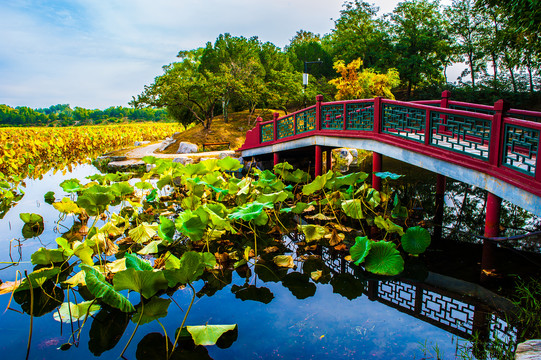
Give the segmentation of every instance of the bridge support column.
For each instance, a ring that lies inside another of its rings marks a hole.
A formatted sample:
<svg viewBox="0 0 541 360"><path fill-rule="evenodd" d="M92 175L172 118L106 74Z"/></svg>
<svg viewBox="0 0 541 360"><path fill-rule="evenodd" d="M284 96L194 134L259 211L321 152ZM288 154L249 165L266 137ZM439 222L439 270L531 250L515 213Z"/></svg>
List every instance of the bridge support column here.
<svg viewBox="0 0 541 360"><path fill-rule="evenodd" d="M322 147L319 145L315 145L315 176L319 176L322 175Z"/></svg>
<svg viewBox="0 0 541 360"><path fill-rule="evenodd" d="M378 153L374 152L373 153L373 157L372 178L372 186L375 190L380 191L381 191L381 178L375 176L376 171L377 172L381 172L382 168L382 155Z"/></svg>
<svg viewBox="0 0 541 360"><path fill-rule="evenodd" d="M444 209L444 199L446 183L446 176L439 174L437 176L436 191L435 204L434 227L434 242L438 242L441 240L442 232L442 228Z"/></svg>
<svg viewBox="0 0 541 360"><path fill-rule="evenodd" d="M487 194L486 212L484 236L488 238L499 236L500 216L501 204L502 200L501 198L489 192ZM481 264L482 270L489 270L494 269L495 261L495 252L497 247L494 242L485 239L483 241L482 260Z"/></svg>
<svg viewBox="0 0 541 360"><path fill-rule="evenodd" d="M278 152L274 152L273 155L273 163L275 167L280 161L280 156Z"/></svg>

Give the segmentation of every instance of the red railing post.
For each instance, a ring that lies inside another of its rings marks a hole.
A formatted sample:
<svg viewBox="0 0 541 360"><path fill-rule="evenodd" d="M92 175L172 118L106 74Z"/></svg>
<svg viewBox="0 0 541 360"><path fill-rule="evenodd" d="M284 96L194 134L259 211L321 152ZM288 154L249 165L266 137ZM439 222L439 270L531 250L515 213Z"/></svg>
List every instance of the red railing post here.
<svg viewBox="0 0 541 360"><path fill-rule="evenodd" d="M431 117L431 113L429 109L427 109L425 113L425 132L424 136L425 136L424 140L424 144L427 146L429 146L431 141L432 127Z"/></svg>
<svg viewBox="0 0 541 360"><path fill-rule="evenodd" d="M489 164L496 166L500 166L501 161L501 157L503 144L504 121L505 113L510 108L508 103L504 100L498 100L494 105L495 112L493 116L491 127L490 141L489 148Z"/></svg>
<svg viewBox="0 0 541 360"><path fill-rule="evenodd" d="M448 108L449 106L449 99L451 95L451 92L448 90L446 90L442 92L441 97L440 108Z"/></svg>
<svg viewBox="0 0 541 360"><path fill-rule="evenodd" d="M323 95L317 95L316 98L316 131L320 131L321 129L321 106L323 99Z"/></svg>
<svg viewBox="0 0 541 360"><path fill-rule="evenodd" d="M261 124L263 120L262 117L257 117L256 121L255 134L257 138L257 144L261 144Z"/></svg>
<svg viewBox="0 0 541 360"><path fill-rule="evenodd" d="M277 112L276 111L273 115L273 139L275 142L278 138L278 127L277 120L279 116L279 113Z"/></svg>
<svg viewBox="0 0 541 360"><path fill-rule="evenodd" d="M381 102L382 98L380 97L375 97L374 100L374 110L373 117L374 115L373 124L373 131L376 133L381 133L381 129L382 109L382 104Z"/></svg>
<svg viewBox="0 0 541 360"><path fill-rule="evenodd" d="M347 130L347 103L344 103L343 108L343 130Z"/></svg>
<svg viewBox="0 0 541 360"><path fill-rule="evenodd" d="M322 175L322 146L318 145L315 145L315 176L319 176Z"/></svg>

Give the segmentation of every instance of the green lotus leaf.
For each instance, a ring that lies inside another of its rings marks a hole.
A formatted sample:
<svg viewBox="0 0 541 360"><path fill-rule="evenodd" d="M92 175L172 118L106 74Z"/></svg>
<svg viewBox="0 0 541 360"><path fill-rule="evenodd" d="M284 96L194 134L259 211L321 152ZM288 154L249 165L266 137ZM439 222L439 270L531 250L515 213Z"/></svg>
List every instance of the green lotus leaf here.
<svg viewBox="0 0 541 360"><path fill-rule="evenodd" d="M188 251L183 254L180 260L179 268L172 270L164 270L163 272L168 282L169 287L173 287L179 283L185 284L190 283L198 279L203 273L206 266L204 259L202 254L194 251Z"/></svg>
<svg viewBox="0 0 541 360"><path fill-rule="evenodd" d="M163 258L165 262L165 269L170 270L179 269L180 267L180 259L174 255L167 251L163 257Z"/></svg>
<svg viewBox="0 0 541 360"><path fill-rule="evenodd" d="M203 175L209 172L207 168L203 162L200 162L196 164L189 164L184 167L183 171L188 177L192 177L194 175Z"/></svg>
<svg viewBox="0 0 541 360"><path fill-rule="evenodd" d="M283 178L286 181L297 183L304 183L309 182L311 178L309 173L297 168L296 170L291 173L287 172Z"/></svg>
<svg viewBox="0 0 541 360"><path fill-rule="evenodd" d="M50 204L54 203L55 199L55 193L52 191L48 191L44 196L44 201L49 204Z"/></svg>
<svg viewBox="0 0 541 360"><path fill-rule="evenodd" d="M166 217L162 216L160 216L160 223L158 229L158 236L163 239L167 241L172 241L176 230L174 222Z"/></svg>
<svg viewBox="0 0 541 360"><path fill-rule="evenodd" d="M378 215L374 220L374 224L379 228L384 230L389 233L397 233L402 236L404 232L402 227L393 223L390 219L385 219L381 216Z"/></svg>
<svg viewBox="0 0 541 360"><path fill-rule="evenodd" d="M124 312L134 312L135 309L128 299L114 289L112 285L105 281L105 277L99 272L91 267L86 265L81 265L81 269L85 272L85 282L88 289L96 298L100 298L105 303Z"/></svg>
<svg viewBox="0 0 541 360"><path fill-rule="evenodd" d="M396 249L396 245L391 242L383 241L379 241L377 242L372 242L369 253L365 259L365 269L370 272L381 275L393 276L401 273L404 269L404 261L401 256L399 251Z"/></svg>
<svg viewBox="0 0 541 360"><path fill-rule="evenodd" d="M60 273L60 269L56 267L54 268L43 268L36 270L29 274L23 280L20 284L15 291L16 292L24 290L30 290L30 284L34 290L35 289L42 286L46 281L55 277Z"/></svg>
<svg viewBox="0 0 541 360"><path fill-rule="evenodd" d="M140 271L152 271L153 267L146 261L133 254L127 253L125 253L125 262L126 268L131 268Z"/></svg>
<svg viewBox="0 0 541 360"><path fill-rule="evenodd" d="M345 186L350 186L358 182L359 181L364 181L368 176L368 174L363 172L357 172L346 175L337 177L336 177L333 182L333 187L334 189L338 189L342 186L347 185Z"/></svg>
<svg viewBox="0 0 541 360"><path fill-rule="evenodd" d="M152 202L156 201L157 195L158 194L157 189L153 189L146 195L145 200L148 202Z"/></svg>
<svg viewBox="0 0 541 360"><path fill-rule="evenodd" d="M156 184L157 186L160 190L164 188L165 186L174 184L173 183L173 178L172 176L168 174L169 175L164 175L160 177Z"/></svg>
<svg viewBox="0 0 541 360"><path fill-rule="evenodd" d="M120 183L115 183L110 186L111 192L115 195L122 198L126 196L130 195L134 193L134 187L132 186L127 182L118 182Z"/></svg>
<svg viewBox="0 0 541 360"><path fill-rule="evenodd" d="M407 218L409 214L408 211L408 210L405 206L399 205L395 205L391 213L391 216L394 218Z"/></svg>
<svg viewBox="0 0 541 360"><path fill-rule="evenodd" d="M181 204L182 208L186 210L194 210L198 208L200 206L201 202L201 198L193 194L191 194L182 199Z"/></svg>
<svg viewBox="0 0 541 360"><path fill-rule="evenodd" d="M37 265L50 265L53 263L60 263L66 261L69 257L70 254L63 249L48 249L41 247L35 252L31 256L31 260L32 264Z"/></svg>
<svg viewBox="0 0 541 360"><path fill-rule="evenodd" d="M91 190L99 186L94 186L94 187L87 190L82 195L78 197L77 202L77 206L84 208L89 215L94 216L98 215L105 211L108 205L112 203L115 199L115 196L109 191L105 192L101 192L97 190Z"/></svg>
<svg viewBox="0 0 541 360"><path fill-rule="evenodd" d="M32 225L37 224L43 224L43 218L41 215L33 213L20 213L19 216L22 221L26 224Z"/></svg>
<svg viewBox="0 0 541 360"><path fill-rule="evenodd" d="M65 192L72 193L76 192L82 189L80 182L78 179L68 179L59 184L61 185L60 186Z"/></svg>
<svg viewBox="0 0 541 360"><path fill-rule="evenodd" d="M136 183L135 182L134 186L139 189L142 190L150 190L154 189L154 186L150 183L146 181L140 181Z"/></svg>
<svg viewBox="0 0 541 360"><path fill-rule="evenodd" d="M274 166L273 170L275 174L277 174L283 177L285 172L286 174L288 170L293 170L294 167L290 164L287 162L281 162L281 163L274 165Z"/></svg>
<svg viewBox="0 0 541 360"><path fill-rule="evenodd" d="M179 216L175 221L175 226L178 231L185 236L189 237L193 241L198 241L202 239L207 226L206 225L198 214L189 210L187 210L182 213ZM204 212L203 208L200 210Z"/></svg>
<svg viewBox="0 0 541 360"><path fill-rule="evenodd" d="M136 291L137 292L147 299L149 299L159 291L164 290L168 288L168 283L162 271L136 270L132 268L116 273L113 279L114 289L118 291L127 289Z"/></svg>
<svg viewBox="0 0 541 360"><path fill-rule="evenodd" d="M401 238L402 249L407 252L411 254L419 254L423 253L430 244L431 241L431 237L429 233L426 229L418 226L408 228Z"/></svg>
<svg viewBox="0 0 541 360"><path fill-rule="evenodd" d="M92 258L94 254L94 250L90 247L88 245L86 242L83 243L75 241L73 245L73 251L76 256L80 258L83 263L89 265L93 265L93 260Z"/></svg>
<svg viewBox="0 0 541 360"><path fill-rule="evenodd" d="M84 320L88 314L90 316L99 311L101 307L97 304L93 304L93 301L86 301L77 304L64 302L60 307L57 312L53 313L53 318L57 321L61 322L68 323L74 322L80 320Z"/></svg>
<svg viewBox="0 0 541 360"><path fill-rule="evenodd" d="M350 200L346 200L341 203L341 206L344 211L345 214L355 219L362 219L364 218L364 214L362 208L362 204L361 200L357 199L354 199Z"/></svg>
<svg viewBox="0 0 541 360"><path fill-rule="evenodd" d="M149 243L142 248L141 250L137 251L138 254L143 255L156 254L159 252L158 247L163 241L162 239L158 240L154 240Z"/></svg>
<svg viewBox="0 0 541 360"><path fill-rule="evenodd" d="M310 195L324 188L327 182L327 180L333 176L333 174L330 170L329 172L323 175L317 176L312 182L308 184L303 186L302 191L303 195Z"/></svg>
<svg viewBox="0 0 541 360"><path fill-rule="evenodd" d="M301 202L297 202L294 207L287 208L283 208L279 211L282 212L286 212L284 213L292 212L296 214L299 214L303 212L309 205L309 204Z"/></svg>
<svg viewBox="0 0 541 360"><path fill-rule="evenodd" d="M281 202L282 202L288 198L288 193L282 190L283 191L267 194L263 194L259 195L256 199L257 202L264 203L270 202L275 204Z"/></svg>
<svg viewBox="0 0 541 360"><path fill-rule="evenodd" d="M318 240L324 237L328 232L328 231L324 226L309 224L307 225L298 225L298 230L303 232L305 236L305 240L306 242L310 242Z"/></svg>
<svg viewBox="0 0 541 360"><path fill-rule="evenodd" d="M146 222L143 222L138 226L130 230L129 231L129 235L134 242L139 243L144 243L153 238L153 236L157 234L157 232L159 225L155 223L151 225Z"/></svg>
<svg viewBox="0 0 541 360"><path fill-rule="evenodd" d="M371 207L374 208L378 206L381 202L381 193L374 189L370 189L367 191L366 200Z"/></svg>
<svg viewBox="0 0 541 360"><path fill-rule="evenodd" d="M274 207L271 202L262 203L256 201L237 207L235 211L230 214L229 213L229 217L235 219L241 219L247 221L254 220L263 212L265 208L269 208L269 209Z"/></svg>
<svg viewBox="0 0 541 360"><path fill-rule="evenodd" d="M357 265L363 262L365 258L368 254L370 250L371 244L372 242L366 236L362 237L359 236L355 238L355 243L350 249L350 253L352 260Z"/></svg>
<svg viewBox="0 0 541 360"><path fill-rule="evenodd" d="M228 331L234 330L238 327L235 323L234 325L214 325L192 326L186 326L187 331L191 334L193 340L196 345L215 345L221 335L222 335Z"/></svg>
<svg viewBox="0 0 541 360"><path fill-rule="evenodd" d="M149 155L142 157L142 161L148 164L156 164L159 160L159 159L153 156L147 156Z"/></svg>
<svg viewBox="0 0 541 360"><path fill-rule="evenodd" d="M160 318L166 317L168 313L168 308L172 300L155 297L143 306L139 306L136 313L133 316L131 320L135 323L144 324L149 323Z"/></svg>
<svg viewBox="0 0 541 360"><path fill-rule="evenodd" d="M222 170L229 171L235 171L241 169L243 166L238 159L233 158L229 157L225 157L225 158L218 160L217 166L218 165Z"/></svg>
<svg viewBox="0 0 541 360"><path fill-rule="evenodd" d="M382 179L386 179L389 178L393 180L400 179L398 178L405 176L403 175L399 175L394 173L388 172L377 172L373 175Z"/></svg>
<svg viewBox="0 0 541 360"><path fill-rule="evenodd" d="M53 207L60 212L66 214L78 214L82 212L82 210L75 202L70 199L66 197L59 202L52 203Z"/></svg>

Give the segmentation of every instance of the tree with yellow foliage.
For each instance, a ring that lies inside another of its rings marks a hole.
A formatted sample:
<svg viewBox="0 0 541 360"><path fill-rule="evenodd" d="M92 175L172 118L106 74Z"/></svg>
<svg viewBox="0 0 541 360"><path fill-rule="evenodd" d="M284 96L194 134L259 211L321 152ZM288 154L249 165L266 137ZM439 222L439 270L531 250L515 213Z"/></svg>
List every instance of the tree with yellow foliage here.
<svg viewBox="0 0 541 360"><path fill-rule="evenodd" d="M392 93L391 89L399 85L400 81L398 71L393 68L389 69L386 74L380 74L371 69L365 69L358 71L363 64L362 60L359 58L346 65L342 60L335 61L333 67L341 76L328 82L337 88L336 100L342 100L370 98L379 96L390 99L396 99Z"/></svg>

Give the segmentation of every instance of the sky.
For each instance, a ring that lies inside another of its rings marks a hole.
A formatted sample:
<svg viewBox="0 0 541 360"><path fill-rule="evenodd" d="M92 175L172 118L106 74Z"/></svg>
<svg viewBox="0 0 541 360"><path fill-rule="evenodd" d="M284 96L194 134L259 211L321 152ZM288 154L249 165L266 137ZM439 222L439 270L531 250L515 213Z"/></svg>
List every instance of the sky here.
<svg viewBox="0 0 541 360"><path fill-rule="evenodd" d="M14 0L0 0L0 104L38 108L59 104L67 104L92 109L104 109L111 106L128 106L128 102L162 73L162 66L174 62L179 51L195 49L215 40L219 34L230 33L234 36L257 37L264 42L269 41L283 48L300 28L322 35L330 32L342 8L343 0ZM380 14L392 12L399 0L380 0L374 2L380 9Z"/></svg>

